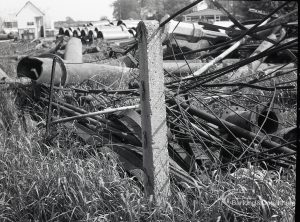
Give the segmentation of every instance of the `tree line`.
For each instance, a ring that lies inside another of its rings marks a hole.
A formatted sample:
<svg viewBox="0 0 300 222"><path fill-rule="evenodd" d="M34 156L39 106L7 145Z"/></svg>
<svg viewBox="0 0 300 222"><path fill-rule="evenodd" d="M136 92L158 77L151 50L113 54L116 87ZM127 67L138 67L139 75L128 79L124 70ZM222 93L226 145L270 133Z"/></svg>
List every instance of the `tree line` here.
<svg viewBox="0 0 300 222"><path fill-rule="evenodd" d="M112 5L114 9L113 14L114 18L119 19L117 20L124 19L122 20L129 19L155 19L160 20L164 15L168 14L172 14L184 7L192 2L191 0L116 0ZM185 12L187 13L191 11L191 9Z"/></svg>
<svg viewBox="0 0 300 222"><path fill-rule="evenodd" d="M154 19L159 20L167 14L171 15L194 1L195 0L115 0L112 5L113 9L113 14L114 18L118 20L133 19ZM264 16L262 14L256 13L249 11L250 8L269 13L273 10L280 5L284 3L284 1L276 1L268 0L254 1L246 0L248 1L221 0L217 1L224 6L225 2L229 2L232 6L226 9L238 19L242 21L245 20L262 18ZM282 10L280 14L281 14L299 7L296 1L291 1L291 3ZM211 1L206 1L209 8L216 9L216 8ZM184 14L190 13L193 9L190 9L186 11L185 10ZM182 16L179 16L175 19L181 20Z"/></svg>

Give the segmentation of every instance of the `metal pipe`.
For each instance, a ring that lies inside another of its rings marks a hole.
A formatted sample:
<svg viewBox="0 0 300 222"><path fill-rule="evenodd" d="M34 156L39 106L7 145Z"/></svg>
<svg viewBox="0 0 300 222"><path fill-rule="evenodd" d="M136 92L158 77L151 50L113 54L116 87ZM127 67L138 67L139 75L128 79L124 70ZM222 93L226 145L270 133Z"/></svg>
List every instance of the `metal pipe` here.
<svg viewBox="0 0 300 222"><path fill-rule="evenodd" d="M203 26L196 23L192 23L180 22L172 20L170 22L165 25L163 33L164 33L163 41L173 36L177 39L181 39L186 40L190 42L196 42L200 40L201 39L208 39L210 40L220 38L225 40L225 39L229 38L227 34L219 31L216 31L206 30Z"/></svg>
<svg viewBox="0 0 300 222"><path fill-rule="evenodd" d="M88 31L90 31L86 28L82 28L84 29L81 29L81 37L85 37L88 36Z"/></svg>
<svg viewBox="0 0 300 222"><path fill-rule="evenodd" d="M109 26L110 24L111 23L107 20L100 20L102 21L91 22L92 26Z"/></svg>
<svg viewBox="0 0 300 222"><path fill-rule="evenodd" d="M94 39L98 38L98 32L94 30L89 30L88 35L89 39Z"/></svg>
<svg viewBox="0 0 300 222"><path fill-rule="evenodd" d="M65 30L67 30L63 27L60 27L59 30L59 35L65 35Z"/></svg>
<svg viewBox="0 0 300 222"><path fill-rule="evenodd" d="M101 129L102 131L103 132L110 135L112 134L119 137L120 138L127 140L130 144L138 146L141 146L141 144L139 140L134 136L126 132L122 131L117 128L112 128L114 127L109 126L105 123L101 123L91 117L87 117L85 118L89 123L89 124L93 125L98 129L94 132ZM53 102L52 105L58 107L68 113L76 116L81 115L81 114L73 110L60 105L55 102ZM46 99L41 97L40 99L45 102L47 102L47 100ZM101 128L99 129L99 126L103 128Z"/></svg>
<svg viewBox="0 0 300 222"><path fill-rule="evenodd" d="M137 109L141 106L139 105L134 105L132 106L121 107L115 108L107 108L107 109L95 112L91 112L86 114L77 115L77 116L68 117L60 119L54 121L53 120L51 124L55 124L67 122L74 120L82 119L83 118L97 116L99 115L111 113L119 111L123 111L128 110Z"/></svg>
<svg viewBox="0 0 300 222"><path fill-rule="evenodd" d="M127 31L131 34L133 34L131 35L135 37L136 35L136 31L134 29L130 29Z"/></svg>
<svg viewBox="0 0 300 222"><path fill-rule="evenodd" d="M56 75L54 81L55 85L60 85L74 84L74 83L78 84L84 81L93 77L101 76L101 79L107 83L105 84L111 84L116 81L123 75L123 79L128 79L130 74L132 70L126 67L122 67L106 65L102 64L86 63L70 63L64 62L62 67L57 67ZM44 83L49 84L50 82L52 59L48 58L26 57L21 60L18 64L17 69L18 77L27 77L33 80L37 83Z"/></svg>
<svg viewBox="0 0 300 222"><path fill-rule="evenodd" d="M81 31L77 29L73 31L73 36L76 37L80 37L81 35Z"/></svg>
<svg viewBox="0 0 300 222"><path fill-rule="evenodd" d="M66 31L65 29L64 35L71 37L73 36L73 32L71 30L67 29Z"/></svg>
<svg viewBox="0 0 300 222"><path fill-rule="evenodd" d="M80 39L73 37L72 38L71 37L67 43L64 56L64 59L69 62L80 63L84 62L83 61L82 52L82 43Z"/></svg>
<svg viewBox="0 0 300 222"><path fill-rule="evenodd" d="M122 25L120 26L98 26L93 29L98 32L101 31L105 31L103 30L108 31L117 31L115 32L124 31L128 29L124 26Z"/></svg>
<svg viewBox="0 0 300 222"><path fill-rule="evenodd" d="M180 39L176 39L172 38L169 44L173 46L171 47L178 47L190 50L197 50L209 47L210 45L208 41L204 39L202 39L194 43L195 42L189 42L185 40Z"/></svg>
<svg viewBox="0 0 300 222"><path fill-rule="evenodd" d="M187 112L191 114L216 125L222 128L228 129L233 133L236 135L244 138L250 140L256 139L257 141L261 142L262 146L264 146L267 148L271 148L276 147L281 145L277 143L272 141L269 141L256 134L237 126L227 121L220 119L218 119L214 116L210 114L198 109L191 105L189 105L184 102L179 103L185 110L186 108ZM293 150L290 149L286 147L281 147L278 151L286 153L293 153ZM174 104L176 104L175 100L172 100L168 102L170 102Z"/></svg>
<svg viewBox="0 0 300 222"><path fill-rule="evenodd" d="M50 128L51 122L52 110L53 94L54 80L55 74L56 62L57 58L56 55L53 59L52 69L51 74L50 87L49 100L47 117L46 128L46 136L48 137L50 134Z"/></svg>
<svg viewBox="0 0 300 222"><path fill-rule="evenodd" d="M221 118L242 128L252 132L257 133L260 127L265 133L270 134L275 132L282 127L280 125L282 118L280 112L278 112L279 108L276 104L269 108L267 103L263 103L256 106L254 110L249 110L245 111L245 109L239 106L231 106L225 110ZM268 109L270 109L268 116L267 117Z"/></svg>
<svg viewBox="0 0 300 222"><path fill-rule="evenodd" d="M124 25L128 28L137 28L138 23L142 20L119 20L117 24L118 26L123 24Z"/></svg>
<svg viewBox="0 0 300 222"><path fill-rule="evenodd" d="M103 38L105 40L114 40L129 39L133 37L134 37L130 32L126 31L115 31L101 30L103 31L99 31L98 34L99 37L97 38Z"/></svg>
<svg viewBox="0 0 300 222"><path fill-rule="evenodd" d="M182 60L164 60L163 66L164 70L171 74L173 74L177 75L181 74L181 76L185 76L192 73L205 66L208 63L201 63L196 61L188 62L188 63ZM223 69L224 65L220 63L218 67Z"/></svg>
<svg viewBox="0 0 300 222"><path fill-rule="evenodd" d="M291 127L285 128L276 132L272 137L272 140L278 143L281 143L295 141L297 140L297 127L293 126L295 127ZM295 147L296 143L294 143L289 146L289 147L293 149L297 148Z"/></svg>
<svg viewBox="0 0 300 222"><path fill-rule="evenodd" d="M222 53L218 56L212 60L204 66L202 67L191 75L184 78L182 79L185 80L195 76L199 76L200 75L206 71L216 63L223 59L232 52L236 49L242 44L250 37L247 36L237 42L227 49Z"/></svg>
<svg viewBox="0 0 300 222"><path fill-rule="evenodd" d="M122 131L124 131L124 128L121 128L123 127L119 125L121 124L117 124L106 118L102 118L98 116L93 116L89 118L96 120L94 121L96 121L100 122L104 124L104 126L108 126L119 130ZM57 102L57 106L63 106L78 113L78 115L83 114L87 114L88 112L85 110L76 106L74 106L68 103L58 100ZM71 113L71 114L76 115L75 113Z"/></svg>

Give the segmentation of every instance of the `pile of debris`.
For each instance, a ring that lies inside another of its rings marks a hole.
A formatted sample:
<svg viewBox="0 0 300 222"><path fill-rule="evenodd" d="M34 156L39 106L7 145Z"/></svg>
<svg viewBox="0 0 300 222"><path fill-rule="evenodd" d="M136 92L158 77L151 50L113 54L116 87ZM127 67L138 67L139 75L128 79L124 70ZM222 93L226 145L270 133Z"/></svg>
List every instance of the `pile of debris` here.
<svg viewBox="0 0 300 222"><path fill-rule="evenodd" d="M162 21L161 26L163 47L168 134L168 148L170 159L170 168L175 178L191 184L197 170L209 170L226 169L230 166L243 164L248 161L256 163L265 162L268 168L295 166L296 142L297 138L296 133L295 119L286 117L296 114L296 94L297 52L298 38L292 35L289 30L299 26L293 20L294 11L275 19L270 16L250 24L244 25L232 18L236 25L226 28L204 23L191 23L177 22L166 16ZM38 114L47 119L47 133L52 135L57 124L61 124L65 127L76 132L78 137L86 143L104 149L108 147L118 154L120 162L126 170L142 181L141 173L136 170L143 170L142 157L143 153L142 146L141 112L139 106L140 97L139 64L139 51L136 38L136 23L129 24L123 21L116 25L92 24L85 27L60 29L60 35L65 35L49 53L21 58L17 68L18 77L25 77L32 80L32 99L43 107L42 111L31 113L34 119ZM111 41L106 54L112 58L89 62L84 62L84 54L97 54L102 53L103 49L95 47L86 47L84 51L81 39L87 36ZM116 45L111 40L128 39ZM48 109L47 116L43 110Z"/></svg>

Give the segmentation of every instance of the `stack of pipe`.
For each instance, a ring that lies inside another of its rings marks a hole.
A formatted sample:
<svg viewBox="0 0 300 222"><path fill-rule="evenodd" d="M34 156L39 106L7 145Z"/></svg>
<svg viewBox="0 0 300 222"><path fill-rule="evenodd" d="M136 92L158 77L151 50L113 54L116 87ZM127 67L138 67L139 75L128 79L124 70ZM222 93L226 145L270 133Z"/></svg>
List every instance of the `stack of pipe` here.
<svg viewBox="0 0 300 222"><path fill-rule="evenodd" d="M101 27L97 28L98 32L98 38L100 38L106 40L116 40L125 39L129 39L133 37L135 33L131 30L131 33L124 25L121 25L117 26L113 26Z"/></svg>
<svg viewBox="0 0 300 222"><path fill-rule="evenodd" d="M123 40L133 38L136 34L135 28L134 25L136 23L128 23L129 28L126 27L126 24L122 23L118 24L118 26L113 25L105 23L101 22L103 23L98 23L90 24L87 26L74 28L76 27L64 28L62 26L59 30L59 35L64 35L70 37L74 37L86 39L86 38L90 39L94 39L98 38L106 40Z"/></svg>

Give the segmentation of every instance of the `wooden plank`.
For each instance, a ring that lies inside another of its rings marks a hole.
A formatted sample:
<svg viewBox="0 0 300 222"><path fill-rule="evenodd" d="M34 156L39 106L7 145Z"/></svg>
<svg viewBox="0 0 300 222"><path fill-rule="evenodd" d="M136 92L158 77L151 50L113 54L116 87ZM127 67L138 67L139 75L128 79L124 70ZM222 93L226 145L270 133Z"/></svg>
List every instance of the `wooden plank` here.
<svg viewBox="0 0 300 222"><path fill-rule="evenodd" d="M168 150L166 115L166 109L164 87L163 62L162 42L162 35L161 31L157 31L159 25L157 21L141 21L138 26L137 30L139 41L140 83L140 91L142 123L143 160L144 174L144 182L145 192L147 196L153 195L155 200L158 205L164 205L170 195L169 161Z"/></svg>

